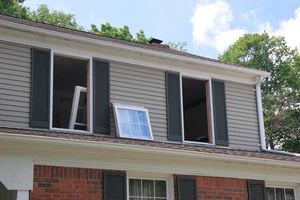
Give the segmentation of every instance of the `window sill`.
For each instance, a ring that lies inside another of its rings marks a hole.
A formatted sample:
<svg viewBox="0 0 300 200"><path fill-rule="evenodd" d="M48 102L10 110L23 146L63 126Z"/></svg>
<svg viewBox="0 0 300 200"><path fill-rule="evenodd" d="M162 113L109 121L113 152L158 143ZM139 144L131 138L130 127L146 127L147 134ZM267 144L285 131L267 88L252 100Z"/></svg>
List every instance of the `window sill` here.
<svg viewBox="0 0 300 200"><path fill-rule="evenodd" d="M181 143L184 144L191 144L205 146L216 146L216 145L212 143L201 142L191 141L187 141L185 140Z"/></svg>
<svg viewBox="0 0 300 200"><path fill-rule="evenodd" d="M93 134L92 132L88 131L81 130L71 129L57 128L51 128L48 130L53 131L65 132L72 133L76 133L80 134L89 135Z"/></svg>

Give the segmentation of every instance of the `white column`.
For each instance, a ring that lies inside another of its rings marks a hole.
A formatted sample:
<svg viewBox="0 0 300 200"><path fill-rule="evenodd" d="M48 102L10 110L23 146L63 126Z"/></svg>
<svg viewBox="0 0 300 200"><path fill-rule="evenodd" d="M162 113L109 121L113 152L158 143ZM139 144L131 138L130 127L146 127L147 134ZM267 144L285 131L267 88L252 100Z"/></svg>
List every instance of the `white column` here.
<svg viewBox="0 0 300 200"><path fill-rule="evenodd" d="M17 193L17 199L15 200L29 200L29 191L27 190L18 190Z"/></svg>

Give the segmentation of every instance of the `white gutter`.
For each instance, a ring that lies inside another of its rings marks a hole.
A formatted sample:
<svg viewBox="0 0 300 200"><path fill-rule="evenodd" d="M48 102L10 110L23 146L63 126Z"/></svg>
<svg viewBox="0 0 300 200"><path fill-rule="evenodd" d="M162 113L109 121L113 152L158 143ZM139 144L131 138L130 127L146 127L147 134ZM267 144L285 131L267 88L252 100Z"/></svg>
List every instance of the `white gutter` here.
<svg viewBox="0 0 300 200"><path fill-rule="evenodd" d="M263 115L262 101L261 92L261 84L264 78L263 76L260 76L257 81L256 85L256 89L257 105L258 115L259 123L260 141L262 150L266 150L266 142L265 131Z"/></svg>
<svg viewBox="0 0 300 200"><path fill-rule="evenodd" d="M27 142L30 146L34 147L33 142L37 142L40 144L42 143L52 145L61 145L65 147L81 148L79 147L88 148L114 150L127 152L146 153L153 153L161 155L170 156L181 156L187 158L203 159L224 161L227 162L233 162L266 165L270 166L287 167L296 168L300 169L300 162L280 160L262 158L252 157L233 155L227 155L219 153L198 152L196 151L173 149L171 150L167 148L145 146L137 145L108 142L90 141L74 139L60 138L42 136L26 135L7 133L0 132L0 141Z"/></svg>
<svg viewBox="0 0 300 200"><path fill-rule="evenodd" d="M4 20L0 20L0 26L5 27L12 29L40 34L46 35L50 36L64 39L69 40L79 41L103 46L116 48L145 54L149 56L154 56L164 58L172 59L176 59L185 62L190 62L201 65L206 65L214 67L225 70L229 70L253 75L256 76L262 76L266 77L270 75L270 73L264 71L253 69L243 67L239 67L234 65L222 63L215 61L207 60L199 58L195 58L186 56L173 54L144 48L131 46L123 44L119 44L115 42L100 40L101 39L88 38L88 37L54 31L27 25L11 22Z"/></svg>

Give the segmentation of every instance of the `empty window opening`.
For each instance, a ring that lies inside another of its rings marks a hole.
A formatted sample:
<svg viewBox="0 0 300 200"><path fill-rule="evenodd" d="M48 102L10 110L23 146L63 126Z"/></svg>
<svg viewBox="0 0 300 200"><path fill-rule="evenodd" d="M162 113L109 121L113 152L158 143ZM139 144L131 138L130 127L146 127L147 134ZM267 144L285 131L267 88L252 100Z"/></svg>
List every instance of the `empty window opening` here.
<svg viewBox="0 0 300 200"><path fill-rule="evenodd" d="M210 142L210 138L208 122L208 97L207 93L208 89L207 90L208 81L188 78L182 78L183 100L183 106L184 128L184 140L186 141L203 142L208 143Z"/></svg>
<svg viewBox="0 0 300 200"><path fill-rule="evenodd" d="M60 56L55 55L54 58L53 81L53 118L52 120L54 128L58 128L82 130L87 130L87 116L88 112L87 107L87 71L88 61L71 58Z"/></svg>

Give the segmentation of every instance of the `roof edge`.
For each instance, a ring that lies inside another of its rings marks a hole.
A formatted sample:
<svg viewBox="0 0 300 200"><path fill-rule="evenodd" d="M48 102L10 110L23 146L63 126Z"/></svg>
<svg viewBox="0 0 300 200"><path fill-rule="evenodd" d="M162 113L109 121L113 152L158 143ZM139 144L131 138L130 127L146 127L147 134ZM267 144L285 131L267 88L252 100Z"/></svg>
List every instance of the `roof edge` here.
<svg viewBox="0 0 300 200"><path fill-rule="evenodd" d="M192 56L183 55L155 50L147 47L147 45L143 45L146 47L138 46L130 46L128 41L125 41L129 44L122 44L115 42L119 39L110 38L110 41L101 40L102 36L97 39L96 38L88 37L87 34L96 37L97 35L86 32L69 29L64 28L47 24L21 19L3 15L0 16L7 18L7 19L0 19L0 26L9 28L13 29L42 34L46 35L65 39L69 39L105 46L109 46L115 48L138 52L148 55L165 58L174 59L186 62L192 62L198 64L203 64L215 67L220 69L224 69L237 72L251 74L249 75L267 77L271 74L261 70L253 69L235 65L229 64L224 63L214 59L204 57L191 54ZM56 30L52 30L45 28L34 26L34 24L38 25L42 25L54 28L68 30L68 34L64 32ZM30 25L26 24L22 24L21 21L24 21L32 23ZM75 32L85 34L86 36L79 35L74 33ZM14 19L16 21L14 22L7 20L8 18ZM115 39L116 41L111 41Z"/></svg>

